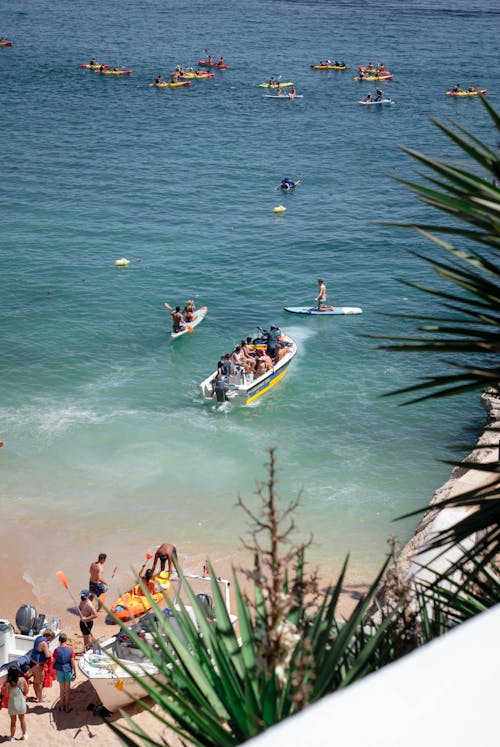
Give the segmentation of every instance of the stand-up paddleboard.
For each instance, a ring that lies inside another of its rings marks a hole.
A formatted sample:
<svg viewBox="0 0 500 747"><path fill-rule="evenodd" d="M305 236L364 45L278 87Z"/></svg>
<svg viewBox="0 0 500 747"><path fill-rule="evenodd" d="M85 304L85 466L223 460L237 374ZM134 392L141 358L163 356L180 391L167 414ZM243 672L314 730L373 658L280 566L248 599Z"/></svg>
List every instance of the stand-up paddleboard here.
<svg viewBox="0 0 500 747"><path fill-rule="evenodd" d="M311 307L284 307L284 310L291 313L322 316L331 315L337 315L360 314L362 313L362 309L358 307L331 307L323 311L318 311L317 306Z"/></svg>
<svg viewBox="0 0 500 747"><path fill-rule="evenodd" d="M389 104L393 104L396 103L391 99L387 98L376 101L376 100L367 101L363 100L359 100L357 103L359 104L366 105Z"/></svg>
<svg viewBox="0 0 500 747"><path fill-rule="evenodd" d="M195 318L188 323L186 323L183 329L176 333L172 332L170 338L175 339L193 331L193 329L201 323L205 317L208 311L208 307L205 306L195 311Z"/></svg>

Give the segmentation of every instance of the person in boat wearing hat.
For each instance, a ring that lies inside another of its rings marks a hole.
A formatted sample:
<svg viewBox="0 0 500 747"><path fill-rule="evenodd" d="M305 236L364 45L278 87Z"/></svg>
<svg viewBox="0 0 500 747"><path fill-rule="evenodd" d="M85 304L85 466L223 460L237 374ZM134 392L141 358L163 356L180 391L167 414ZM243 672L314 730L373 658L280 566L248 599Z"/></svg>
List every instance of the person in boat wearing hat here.
<svg viewBox="0 0 500 747"><path fill-rule="evenodd" d="M83 589L80 593L80 602L78 608L80 616L80 628L83 638L83 646L85 652L91 645L92 628L94 624L94 620L98 617L98 612L93 603L94 595L87 589Z"/></svg>

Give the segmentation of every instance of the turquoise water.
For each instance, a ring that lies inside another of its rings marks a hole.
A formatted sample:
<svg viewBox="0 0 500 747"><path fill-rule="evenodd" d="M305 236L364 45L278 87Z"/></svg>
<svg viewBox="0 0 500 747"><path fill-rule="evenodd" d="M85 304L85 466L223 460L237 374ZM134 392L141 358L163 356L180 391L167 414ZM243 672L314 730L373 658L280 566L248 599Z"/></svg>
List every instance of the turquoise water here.
<svg viewBox="0 0 500 747"><path fill-rule="evenodd" d="M430 214L386 175L411 176L414 165L395 146L401 143L438 156L456 156L427 118L451 116L479 136L492 137L479 100L447 98L444 94L453 84L486 86L490 100L497 104L498 10L493 2L482 0L469 12L467 2L380 2L370 8L351 2L233 2L175 4L40 0L36 3L0 1L2 34L14 40L14 47L0 50L2 108L1 255L1 471L0 498L6 538L23 520L36 551L17 554L39 595L55 588L53 569L63 566L77 583L84 582L88 561L102 549L123 572L160 541L177 542L184 563L195 567L208 556L221 564L237 559L245 519L234 506L238 493L252 501L256 479L265 479L266 448L277 448L281 496L291 498L301 491L300 530L316 538L309 557L330 571L350 550L353 577L366 578L382 561L390 533L408 538L415 521L392 524L393 518L424 504L449 474L447 444L472 443L484 419L477 395L408 407L380 396L436 370L437 359L374 351L368 335L408 332L410 325L383 315L387 312L419 313L432 310L432 301L399 284L397 277L433 284L429 268L408 253L428 246L407 232L376 225L372 221L422 219ZM217 411L200 400L198 385L239 339L274 321L299 343L299 352L283 382L251 408ZM159 72L196 63L208 46L214 57L222 53L231 69L180 90L156 90L147 86ZM315 296L317 276L325 277L334 304L363 306L363 316L318 319L287 316L282 306L309 304ZM397 103L389 107L360 107L355 102L374 85L353 81L357 65L382 60L396 77L383 88ZM194 333L172 343L163 302L182 303L190 296L209 307L207 319ZM292 103L264 98L257 85L272 75L293 81L303 98ZM133 69L131 77L99 76L78 67L92 57ZM326 57L345 59L349 71L324 73L308 68ZM280 194L272 188L285 176L303 180L293 194ZM115 268L114 260L124 256L132 260L128 269ZM286 205L286 216L275 217L273 207Z"/></svg>

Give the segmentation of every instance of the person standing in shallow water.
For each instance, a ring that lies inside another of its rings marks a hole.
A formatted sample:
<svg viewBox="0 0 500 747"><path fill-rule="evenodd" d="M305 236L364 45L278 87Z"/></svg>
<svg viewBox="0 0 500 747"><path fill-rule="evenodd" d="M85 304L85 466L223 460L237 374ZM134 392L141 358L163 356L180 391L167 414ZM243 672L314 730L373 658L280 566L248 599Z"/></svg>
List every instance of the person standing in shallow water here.
<svg viewBox="0 0 500 747"><path fill-rule="evenodd" d="M160 572L163 571L168 560L168 570L172 571L174 567L174 562L177 558L177 554L176 547L172 544L168 543L164 543L159 546L155 554L152 568L153 576L157 564L160 563Z"/></svg>
<svg viewBox="0 0 500 747"><path fill-rule="evenodd" d="M94 595L97 600L97 611L101 610L103 602L100 598L107 591L108 585L103 576L103 567L108 555L104 553L100 553L97 561L93 562L90 566L89 572L90 576L89 585L89 591Z"/></svg>
<svg viewBox="0 0 500 747"><path fill-rule="evenodd" d="M28 684L25 678L21 674L17 667L13 666L8 668L7 679L5 686L5 693L8 697L8 711L10 718L10 741L14 741L16 728L16 720L19 718L22 734L21 740L26 740L28 737L25 716L27 709L26 697L28 692Z"/></svg>

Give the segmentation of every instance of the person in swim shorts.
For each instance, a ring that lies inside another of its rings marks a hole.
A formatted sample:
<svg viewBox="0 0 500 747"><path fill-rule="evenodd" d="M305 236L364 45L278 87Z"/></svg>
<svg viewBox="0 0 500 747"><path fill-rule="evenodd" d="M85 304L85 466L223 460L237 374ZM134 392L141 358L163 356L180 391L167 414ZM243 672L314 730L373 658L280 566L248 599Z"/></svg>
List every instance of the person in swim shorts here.
<svg viewBox="0 0 500 747"><path fill-rule="evenodd" d="M152 569L152 574L153 576L158 562L160 563L160 572L165 571L165 566L168 561L168 571L172 571L174 568L174 563L177 559L177 554L176 547L172 544L168 543L164 543L159 546L155 554Z"/></svg>
<svg viewBox="0 0 500 747"><path fill-rule="evenodd" d="M78 608L80 616L80 628L83 638L84 650L87 650L91 644L91 634L94 622L98 615L98 613L93 603L94 596L88 589L83 589L80 594L81 600Z"/></svg>
<svg viewBox="0 0 500 747"><path fill-rule="evenodd" d="M108 585L103 577L103 567L107 557L106 553L99 553L98 560L92 563L89 570L90 577L89 584L89 591L94 595L97 600L97 611L101 610L102 604L100 597L107 591Z"/></svg>

